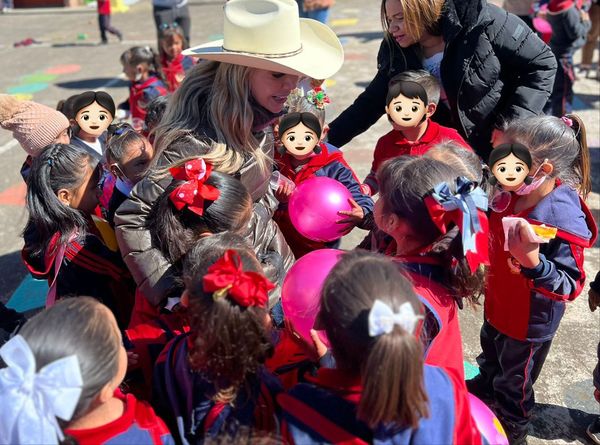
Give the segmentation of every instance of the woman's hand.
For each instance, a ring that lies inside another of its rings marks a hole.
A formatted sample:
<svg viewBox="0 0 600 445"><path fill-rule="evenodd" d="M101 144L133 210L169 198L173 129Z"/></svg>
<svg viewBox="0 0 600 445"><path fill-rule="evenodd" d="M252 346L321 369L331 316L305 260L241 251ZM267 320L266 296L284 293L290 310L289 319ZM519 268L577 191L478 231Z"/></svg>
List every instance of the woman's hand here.
<svg viewBox="0 0 600 445"><path fill-rule="evenodd" d="M509 251L514 258L519 262L522 267L530 269L535 267L540 263L539 254L539 243L528 241L527 236L528 228L525 222L519 221L517 225L509 230L508 235L508 245Z"/></svg>
<svg viewBox="0 0 600 445"><path fill-rule="evenodd" d="M286 182L282 182L282 183L274 193L275 198L281 203L287 203L292 192L293 192L294 188L292 184Z"/></svg>

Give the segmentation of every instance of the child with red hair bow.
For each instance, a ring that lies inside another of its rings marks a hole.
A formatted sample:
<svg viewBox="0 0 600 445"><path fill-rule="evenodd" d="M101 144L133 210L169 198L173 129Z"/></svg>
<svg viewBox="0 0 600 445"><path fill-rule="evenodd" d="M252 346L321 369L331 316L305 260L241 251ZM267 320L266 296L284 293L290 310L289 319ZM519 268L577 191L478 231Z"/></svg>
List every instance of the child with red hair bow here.
<svg viewBox="0 0 600 445"><path fill-rule="evenodd" d="M184 268L185 289L181 302L186 307L191 330L171 341L164 349L156 364L153 382L156 404L184 443L195 443L206 436L214 437L225 432L233 434L239 429L271 432L277 429L275 396L282 390L278 379L265 368L264 363L274 353L267 306L268 291L275 287L262 273L261 266L253 252L236 235L222 234L206 238L197 244L186 257ZM229 247L238 244L234 250Z"/></svg>

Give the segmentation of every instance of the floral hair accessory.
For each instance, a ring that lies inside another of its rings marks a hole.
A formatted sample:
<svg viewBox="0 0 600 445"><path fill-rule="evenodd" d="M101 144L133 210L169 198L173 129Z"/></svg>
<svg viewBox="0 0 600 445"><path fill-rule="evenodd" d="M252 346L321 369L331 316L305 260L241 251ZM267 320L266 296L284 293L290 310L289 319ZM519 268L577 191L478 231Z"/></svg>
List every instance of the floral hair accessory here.
<svg viewBox="0 0 600 445"><path fill-rule="evenodd" d="M570 118L566 116L562 116L561 119L568 127L572 128L573 126L573 120Z"/></svg>
<svg viewBox="0 0 600 445"><path fill-rule="evenodd" d="M433 222L443 234L447 233L451 225L455 225L459 228L462 238L463 251L472 272L476 271L480 264L489 265L488 242L488 221L485 213L488 207L488 198L484 191L473 182L464 177L457 177L456 182L456 193L452 194L447 183L440 183L426 196L424 201Z"/></svg>
<svg viewBox="0 0 600 445"><path fill-rule="evenodd" d="M268 292L276 286L260 273L243 271L240 255L234 250L231 249L226 251L222 258L209 267L208 272L203 279L203 287L205 292L213 292L213 298L216 299L228 296L239 305L243 307L257 306L258 307L265 307L268 300Z"/></svg>
<svg viewBox="0 0 600 445"><path fill-rule="evenodd" d="M325 110L325 105L331 103L330 99L324 90L320 87L316 87L309 91L306 96L307 101L314 105L317 109L321 110Z"/></svg>
<svg viewBox="0 0 600 445"><path fill-rule="evenodd" d="M185 207L202 217L204 210L204 200L214 201L220 197L220 191L213 186L206 184L206 180L209 178L212 171L212 165L205 163L204 159L199 158L186 162L182 167L174 167L169 170L174 179L187 181L174 189L169 196L170 200L179 211Z"/></svg>

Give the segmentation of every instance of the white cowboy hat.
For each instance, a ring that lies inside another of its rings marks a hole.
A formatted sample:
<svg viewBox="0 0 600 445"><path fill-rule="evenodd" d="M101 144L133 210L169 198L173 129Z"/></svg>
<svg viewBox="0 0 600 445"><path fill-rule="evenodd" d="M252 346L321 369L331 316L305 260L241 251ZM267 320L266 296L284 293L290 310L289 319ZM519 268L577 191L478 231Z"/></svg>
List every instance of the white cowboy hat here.
<svg viewBox="0 0 600 445"><path fill-rule="evenodd" d="M327 26L315 20L299 18L298 7L295 0L229 0L224 7L224 38L185 50L183 54L200 58L284 73L306 76L317 79L325 79L335 74L343 65L343 48L335 33Z"/></svg>

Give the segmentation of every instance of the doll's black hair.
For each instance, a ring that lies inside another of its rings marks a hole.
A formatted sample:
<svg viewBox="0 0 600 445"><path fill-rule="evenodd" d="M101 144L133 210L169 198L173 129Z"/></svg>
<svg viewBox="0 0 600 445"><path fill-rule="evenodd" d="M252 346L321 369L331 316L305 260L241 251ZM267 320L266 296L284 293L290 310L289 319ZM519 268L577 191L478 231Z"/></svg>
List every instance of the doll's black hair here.
<svg viewBox="0 0 600 445"><path fill-rule="evenodd" d="M288 130L292 128L301 123L316 133L317 137L320 137L322 130L322 128L318 118L314 114L307 112L295 112L284 115L280 120L279 127L279 134L282 135Z"/></svg>
<svg viewBox="0 0 600 445"><path fill-rule="evenodd" d="M416 98L420 99L424 104L427 108L428 102L428 98L427 93L424 87L420 84L416 82L410 81L400 81L390 85L388 89L386 100L386 106L389 106L392 101L401 94L406 97L411 99Z"/></svg>
<svg viewBox="0 0 600 445"><path fill-rule="evenodd" d="M79 111L95 102L96 102L108 111L114 119L116 107L114 101L110 95L103 91L87 91L78 95L71 100L71 98L68 99L72 114L76 116Z"/></svg>
<svg viewBox="0 0 600 445"><path fill-rule="evenodd" d="M494 165L499 161L512 154L527 165L528 169L531 169L532 163L532 158L529 149L524 145L517 143L505 143L507 144L502 144L494 148L490 154L488 161L488 165L492 173ZM497 179L492 175L488 182L493 185L497 184ZM526 185L530 184L532 182L532 178L528 175L524 181Z"/></svg>

